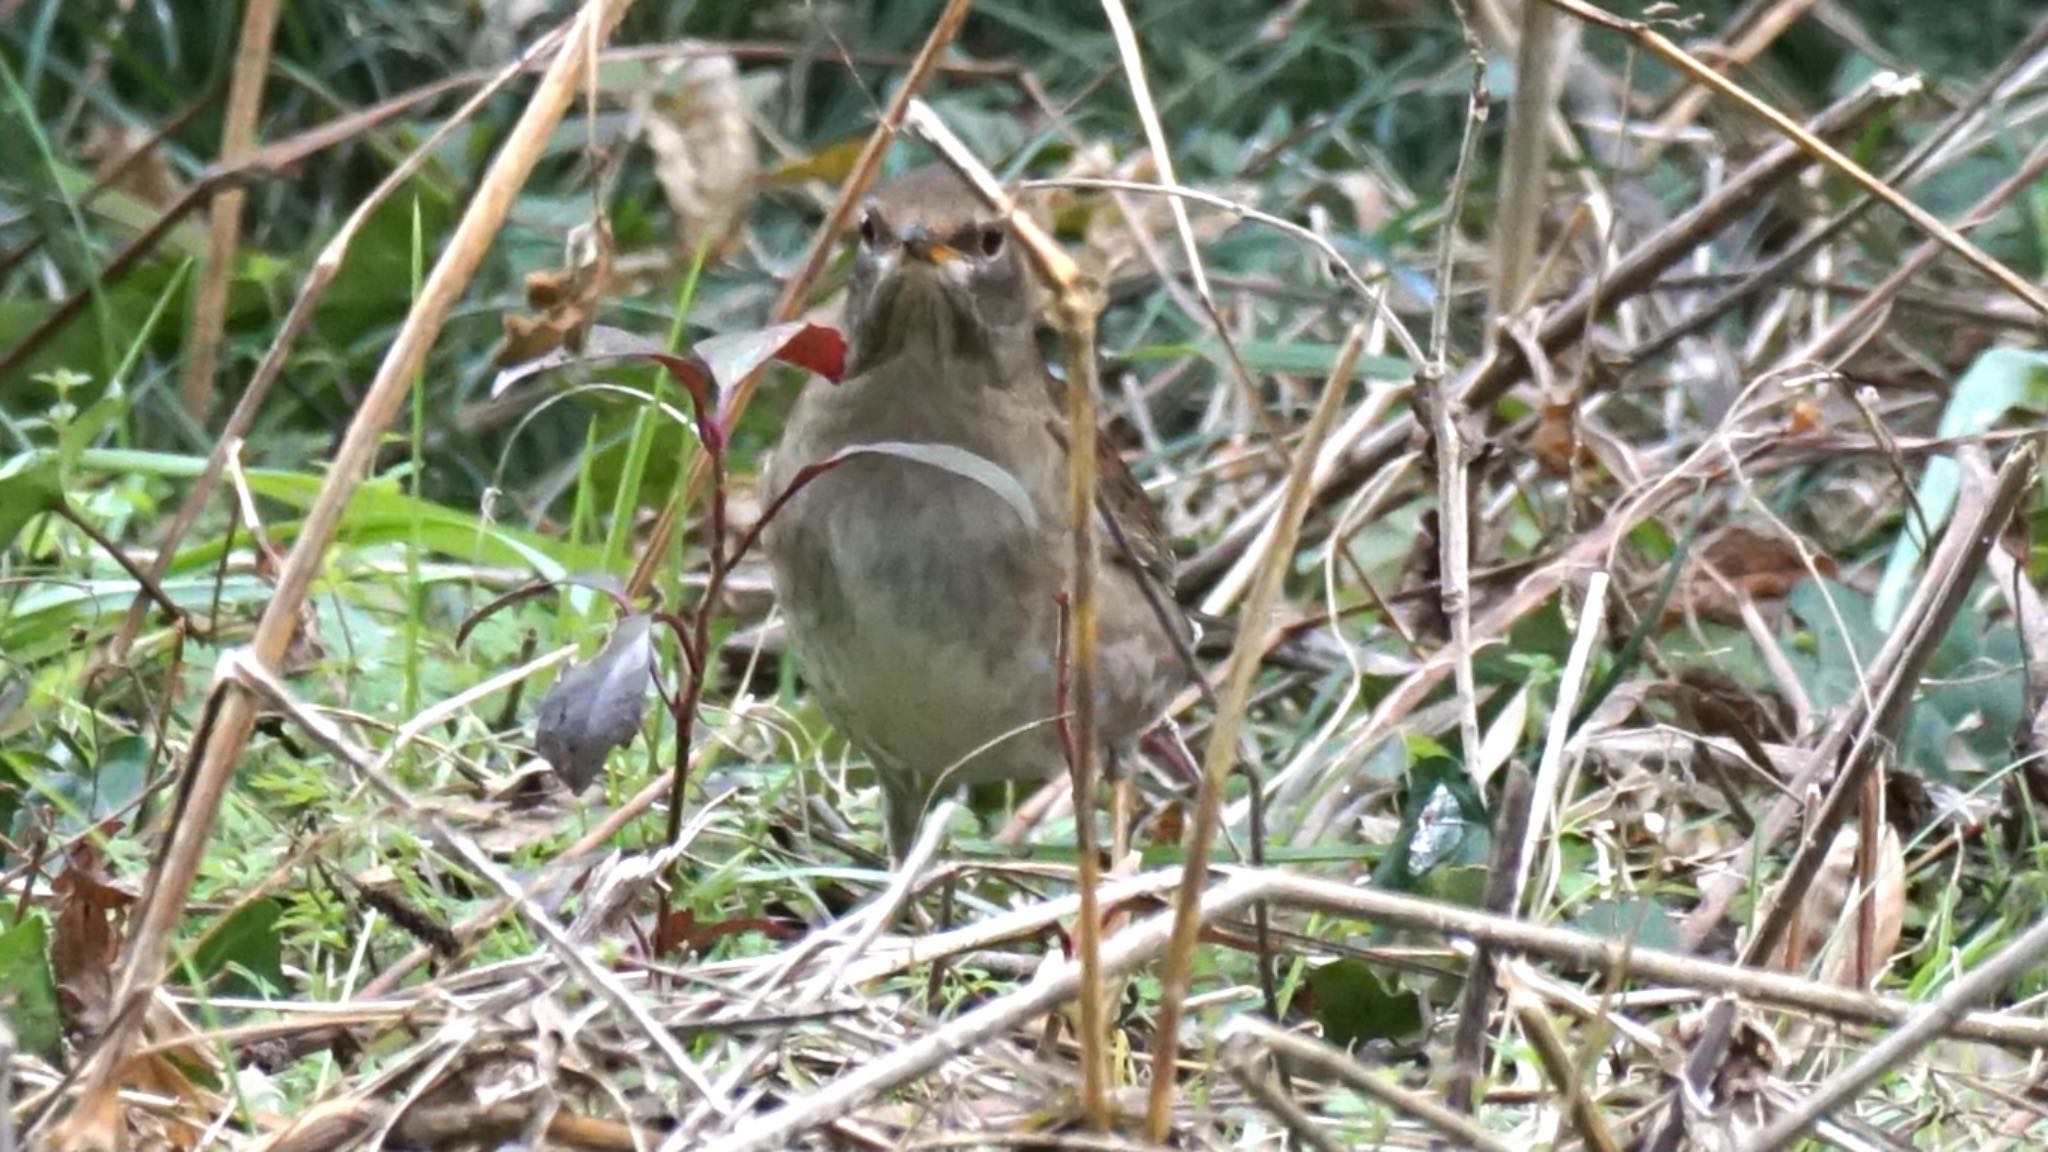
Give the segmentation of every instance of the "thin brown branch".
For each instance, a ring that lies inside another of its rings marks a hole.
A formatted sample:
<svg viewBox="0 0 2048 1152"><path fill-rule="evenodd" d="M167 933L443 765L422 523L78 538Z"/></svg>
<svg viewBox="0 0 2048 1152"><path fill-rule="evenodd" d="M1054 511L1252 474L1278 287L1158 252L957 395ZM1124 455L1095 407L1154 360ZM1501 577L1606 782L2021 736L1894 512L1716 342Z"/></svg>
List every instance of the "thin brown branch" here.
<svg viewBox="0 0 2048 1152"><path fill-rule="evenodd" d="M1928 234L1932 238L2043 315L2048 317L2048 296L2027 279L1987 253L1931 213L1897 191L1817 135L1806 130L1778 110L1712 70L1644 22L1623 19L1581 0L1544 0L1588 23L1630 37L1661 59L1761 119L1805 151L1835 169Z"/></svg>
<svg viewBox="0 0 2048 1152"><path fill-rule="evenodd" d="M1095 588L1099 559L1096 532L1097 449L1095 324L1104 303L1100 289L1028 215L1020 214L992 175L925 102L913 101L906 113L906 125L938 152L994 214L1009 225L1040 277L1054 291L1054 321L1062 339L1067 379L1067 495L1070 532L1065 648L1069 678L1066 726L1074 802L1080 912L1074 936L1082 973L1078 1016L1082 1055L1083 1111L1097 1131L1109 1128L1107 1013L1100 967L1102 916L1097 894L1102 872L1094 827L1100 750L1097 717L1098 631Z"/></svg>
<svg viewBox="0 0 2048 1152"><path fill-rule="evenodd" d="M1699 246L1743 218L1810 162L1798 145L1781 141L1746 166L1711 196L1681 214L1621 257L1601 285L1585 285L1547 313L1535 336L1536 346L1553 355L1583 340L1592 324L1654 285L1659 277L1695 252ZM1386 421L1355 446L1318 488L1318 500L1336 499L1354 490L1406 450L1416 425L1409 417ZM1235 521L1208 550L1182 567L1179 579L1183 588L1207 586L1268 527L1276 504L1270 499L1255 504ZM1467 372L1457 392L1464 406L1476 410L1489 406L1528 374L1529 363L1519 341L1506 341ZM1865 86L1824 111L1811 122L1812 132L1836 133L1849 130L1897 96L1893 90Z"/></svg>
<svg viewBox="0 0 2048 1152"><path fill-rule="evenodd" d="M213 385L218 349L225 325L228 294L238 244L245 193L239 185L224 188L211 205L209 246L194 289L181 385L186 409L203 425L213 408ZM279 0L250 0L244 10L223 124L220 165L231 166L254 147L273 38L280 10Z"/></svg>
<svg viewBox="0 0 2048 1152"><path fill-rule="evenodd" d="M531 57L544 56L559 39L559 33L549 33L520 58L497 73L409 153L356 206L315 259L282 325L229 415L202 470L161 539L149 575L160 582L169 571L185 535L204 510L231 458L238 451L271 389L280 378L300 334L306 330L354 242L374 212L420 170L443 143L510 82L524 73ZM108 646L105 664L123 664L144 623L145 601L139 596L131 605L119 631Z"/></svg>
<svg viewBox="0 0 2048 1152"><path fill-rule="evenodd" d="M1315 1039L1289 1032L1268 1022L1249 1016L1233 1020L1225 1039L1225 1052L1241 1052L1247 1043L1264 1048L1304 1072L1338 1082L1456 1142L1455 1146L1481 1152L1512 1152L1512 1147L1472 1120L1367 1069L1342 1051Z"/></svg>
<svg viewBox="0 0 2048 1152"><path fill-rule="evenodd" d="M2048 953L2048 920L2035 924L1988 961L1951 983L1936 997L1794 1107L1784 1112L1744 1145L1745 1152L1775 1152L1796 1142L1807 1130L1835 1110L1846 1105L1897 1067L1943 1036L1978 1003L1987 1000L2039 966Z"/></svg>
<svg viewBox="0 0 2048 1152"><path fill-rule="evenodd" d="M1149 1139L1162 1142L1168 1136L1174 1095L1180 1021L1190 982L1210 850L1219 828L1222 803L1257 671L1267 624L1293 553L1310 495L1309 473L1343 403L1354 369L1368 336L1361 324L1348 333L1299 445L1288 477L1275 537L1249 593L1206 752L1195 815L1185 841L1188 858L1175 902L1174 932L1162 975L1161 998L1153 1042L1152 1080L1149 1088L1146 1130Z"/></svg>
<svg viewBox="0 0 2048 1152"><path fill-rule="evenodd" d="M1624 362L1640 364L1670 349L1683 339L1703 331L1734 310L1776 284L1783 283L1810 264L1812 257L1823 245L1862 218L1878 201L1867 193L1823 221L1811 225L1762 266L1751 271L1717 297L1677 318L1670 326L1632 348L1623 356ZM1886 184L1901 185L1919 173L1927 161L1980 116L1984 107L2003 90L2014 75L2048 45L2048 20L2041 21L1964 102L1882 174ZM2039 317L2030 317L2030 324L2038 325Z"/></svg>

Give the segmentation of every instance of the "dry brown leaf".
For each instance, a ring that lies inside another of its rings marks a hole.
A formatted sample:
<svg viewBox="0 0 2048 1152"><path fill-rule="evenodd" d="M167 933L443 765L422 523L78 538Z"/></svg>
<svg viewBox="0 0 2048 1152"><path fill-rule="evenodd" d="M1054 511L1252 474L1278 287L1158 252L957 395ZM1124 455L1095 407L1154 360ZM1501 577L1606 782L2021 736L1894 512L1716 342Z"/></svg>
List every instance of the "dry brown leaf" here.
<svg viewBox="0 0 2048 1152"><path fill-rule="evenodd" d="M150 1108L122 1111L114 1093L85 1099L50 1143L55 1148L102 1148L122 1143L112 1134L126 1127L132 1132L126 1146L194 1149L223 1109L222 1096L195 1083L186 1069L198 1069L217 1080L228 1074L213 1048L191 1042L197 1032L160 989L144 1008L143 1031L152 1051L126 1058L115 1081L125 1089L156 1097ZM107 875L96 847L82 840L71 851L64 871L52 883L55 923L48 961L58 977L59 1003L71 1028L86 1039L97 1038L105 1031L112 1007L113 981L128 911L139 898L130 886Z"/></svg>
<svg viewBox="0 0 2048 1152"><path fill-rule="evenodd" d="M1718 623L1739 624L1744 602L1760 604L1781 600L1797 584L1815 573L1832 576L1836 569L1831 557L1814 555L1810 565L1795 543L1776 530L1733 522L1714 531L1689 552L1677 602L1667 607L1667 624L1691 615Z"/></svg>
<svg viewBox="0 0 2048 1152"><path fill-rule="evenodd" d="M136 894L106 875L99 852L89 840L79 840L71 850L64 870L52 883L55 924L49 947L50 968L57 975L60 1006L71 1029L86 1037L95 1039L105 1030L111 1005L113 977L128 909L135 903Z"/></svg>
<svg viewBox="0 0 2048 1152"><path fill-rule="evenodd" d="M122 122L110 120L94 125L82 149L82 155L94 164L95 181L109 181L109 186L153 207L166 207L183 194L187 186L172 167L162 148L150 146L150 133ZM142 147L149 147L148 153L129 161L130 154Z"/></svg>
<svg viewBox="0 0 2048 1152"><path fill-rule="evenodd" d="M702 248L714 259L730 246L750 206L760 164L736 60L729 55L687 57L664 69L663 86L648 99L643 134L654 159L654 171L676 220L679 245L687 258Z"/></svg>
<svg viewBox="0 0 2048 1152"><path fill-rule="evenodd" d="M1554 476L1569 476L1577 465L1586 461L1588 457L1577 428L1577 399L1575 395L1567 394L1559 397L1546 396L1539 411L1537 421L1525 442L1525 448L1544 470Z"/></svg>
<svg viewBox="0 0 2048 1152"><path fill-rule="evenodd" d="M1356 170L1338 175L1333 183L1352 210L1355 231L1365 234L1375 233L1384 225L1389 214L1389 199L1381 181L1370 172Z"/></svg>
<svg viewBox="0 0 2048 1152"><path fill-rule="evenodd" d="M1785 946L1776 958L1776 966L1790 970L1803 969L1816 957L1825 953L1820 978L1844 986L1870 986L1883 972L1902 933L1905 898L1905 869L1902 847L1896 832L1887 824L1880 835L1871 895L1874 913L1869 952L1875 967L1860 981L1854 979L1859 904L1850 901L1857 888L1857 858L1860 835L1854 826L1839 830L1818 872L1800 895L1800 904Z"/></svg>
<svg viewBox="0 0 2048 1152"><path fill-rule="evenodd" d="M1674 680L1649 686L1647 697L1672 703L1685 727L1702 735L1781 742L1792 734L1793 718L1787 702L1771 690L1752 688L1725 674L1706 667L1694 666L1681 669Z"/></svg>
<svg viewBox="0 0 2048 1152"><path fill-rule="evenodd" d="M1823 981L1847 987L1871 987L1883 975L1902 934L1906 898L1905 867L1902 846L1895 830L1887 823L1877 841L1876 867L1868 900L1872 906L1869 970L1857 978L1858 959L1857 934L1860 930L1858 907L1847 902L1854 881L1859 834L1855 828L1843 828L1831 848L1821 874L1830 890L1823 897L1835 905L1835 917L1824 924L1808 918L1808 948L1828 947L1820 972ZM1809 890L1809 899L1823 898L1820 880Z"/></svg>
<svg viewBox="0 0 2048 1152"><path fill-rule="evenodd" d="M1769 1092L1775 1072L1788 1064L1784 1047L1760 1013L1739 1007L1722 1060L1711 1080L1711 1096L1718 1104L1713 1118L1717 1123L1737 1127L1756 1124L1770 1105ZM1702 1009L1679 1022L1674 1039L1680 1050L1689 1053L1700 1039L1712 1007Z"/></svg>
<svg viewBox="0 0 2048 1152"><path fill-rule="evenodd" d="M598 307L610 285L614 261L614 242L608 222L601 219L573 231L567 239L565 261L561 268L528 273L525 286L528 303L535 314L508 314L502 318L505 338L494 359L494 367L502 369L535 361L559 349L578 351L595 320Z"/></svg>

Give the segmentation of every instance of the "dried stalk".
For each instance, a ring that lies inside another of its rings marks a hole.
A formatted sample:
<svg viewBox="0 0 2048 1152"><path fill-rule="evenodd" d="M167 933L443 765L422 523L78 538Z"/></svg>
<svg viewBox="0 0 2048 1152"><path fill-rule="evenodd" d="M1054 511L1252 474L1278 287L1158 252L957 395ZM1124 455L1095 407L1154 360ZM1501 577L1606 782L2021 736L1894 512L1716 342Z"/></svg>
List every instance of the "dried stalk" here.
<svg viewBox="0 0 2048 1152"><path fill-rule="evenodd" d="M1020 214L992 175L923 101L912 101L905 120L953 168L996 217L1009 225L1043 283L1054 293L1054 323L1062 338L1067 378L1067 488L1070 541L1065 647L1070 665L1068 733L1073 785L1080 907L1074 937L1083 978L1078 1001L1084 1113L1098 1130L1108 1130L1110 1121L1107 1012L1101 968L1100 860L1095 833L1097 761L1100 754L1096 706L1098 628L1095 604L1097 557L1095 498L1097 485L1095 324L1104 302L1100 288L1027 216Z"/></svg>
<svg viewBox="0 0 2048 1152"><path fill-rule="evenodd" d="M1520 310L1531 279L1547 195L1549 129L1566 60L1559 58L1564 24L1556 10L1544 4L1523 4L1516 56L1516 80L1509 104L1506 138L1503 148L1500 206L1494 224L1494 283L1492 287L1488 338L1491 343L1499 325ZM1445 248L1456 231L1457 212L1446 212Z"/></svg>
<svg viewBox="0 0 2048 1152"><path fill-rule="evenodd" d="M1148 1094L1146 1132L1149 1139L1164 1143L1170 1126L1181 1015L1190 980L1210 848L1218 830L1224 791L1236 757L1238 736L1243 725L1253 683L1260 666L1264 634L1308 506L1310 472L1339 410L1367 336L1365 325L1354 326L1339 351L1328 382L1305 429L1288 476L1276 534L1247 600L1207 748L1195 817L1187 834L1188 858L1176 897L1173 939L1167 955L1154 1040L1152 1076Z"/></svg>
<svg viewBox="0 0 2048 1152"><path fill-rule="evenodd" d="M229 416L199 477L195 480L160 542L149 572L151 579L160 583L169 572L184 536L206 507L228 462L231 449L245 438L272 386L280 377L299 336L310 323L354 241L372 214L418 171L448 137L509 83L527 70L530 61L560 40L559 30L546 36L517 60L503 68L402 159L354 209L317 256L279 330ZM146 620L148 599L138 594L104 656L105 665L122 666Z"/></svg>
<svg viewBox="0 0 2048 1152"><path fill-rule="evenodd" d="M1662 274L1689 257L1703 243L1741 219L1810 163L1807 154L1792 142L1781 142L1763 153L1724 184L1715 194L1684 212L1619 258L1597 291L1586 285L1547 313L1535 336L1536 346L1553 355L1582 340L1594 322L1650 288ZM1404 418L1388 421L1355 446L1318 487L1318 498L1347 495L1406 450L1416 425ZM1216 544L1181 568L1182 586L1205 587L1267 529L1277 503L1269 498L1255 503L1233 522ZM1490 405L1528 373L1528 361L1518 342L1502 342L1485 360L1467 371L1458 392L1465 407L1478 410ZM1897 90L1866 85L1813 118L1811 131L1834 133L1849 130L1898 97Z"/></svg>
<svg viewBox="0 0 2048 1152"><path fill-rule="evenodd" d="M1711 69L1644 22L1620 18L1581 0L1544 0L1590 24L1630 37L1668 64L1734 102L1886 204L1947 248L2044 316L2048 316L2048 298L2033 283L1987 253L1931 213L1903 195L1824 140L1800 127L1796 122Z"/></svg>
<svg viewBox="0 0 2048 1152"><path fill-rule="evenodd" d="M237 186L225 188L212 203L208 252L192 299L192 317L186 344L181 386L186 408L201 425L208 419L214 400L213 383L245 198L244 189ZM244 12L225 112L220 164L229 166L253 147L280 5L278 0L250 0Z"/></svg>
<svg viewBox="0 0 2048 1152"><path fill-rule="evenodd" d="M1475 1122L1418 1093L1404 1089L1390 1079L1370 1071L1339 1050L1320 1041L1286 1031L1257 1017L1243 1016L1232 1021L1225 1038L1226 1053L1250 1043L1260 1045L1299 1068L1332 1079L1435 1130L1437 1134L1457 1142L1455 1146L1481 1152L1513 1152L1512 1147Z"/></svg>
<svg viewBox="0 0 2048 1152"><path fill-rule="evenodd" d="M2048 954L2048 921L2035 924L1991 959L1946 987L1943 992L1796 1106L1778 1117L1745 1145L1745 1152L1772 1152L1791 1145L1812 1126L1874 1084L1896 1067L1948 1032L1976 1004L1995 995L2038 966Z"/></svg>

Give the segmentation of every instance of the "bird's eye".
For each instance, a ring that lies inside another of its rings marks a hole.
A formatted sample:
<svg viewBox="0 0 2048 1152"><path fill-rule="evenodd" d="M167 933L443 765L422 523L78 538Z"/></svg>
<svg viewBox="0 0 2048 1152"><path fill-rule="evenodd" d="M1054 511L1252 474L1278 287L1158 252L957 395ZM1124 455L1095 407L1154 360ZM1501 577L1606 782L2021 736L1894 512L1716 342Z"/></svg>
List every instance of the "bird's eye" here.
<svg viewBox="0 0 2048 1152"><path fill-rule="evenodd" d="M872 210L862 213L858 226L860 238L864 245L871 248L877 245L879 237L879 226L876 219L876 214Z"/></svg>
<svg viewBox="0 0 2048 1152"><path fill-rule="evenodd" d="M993 258L1001 253L1004 242L1004 232L998 227L987 227L981 231L979 239L980 250L984 257Z"/></svg>

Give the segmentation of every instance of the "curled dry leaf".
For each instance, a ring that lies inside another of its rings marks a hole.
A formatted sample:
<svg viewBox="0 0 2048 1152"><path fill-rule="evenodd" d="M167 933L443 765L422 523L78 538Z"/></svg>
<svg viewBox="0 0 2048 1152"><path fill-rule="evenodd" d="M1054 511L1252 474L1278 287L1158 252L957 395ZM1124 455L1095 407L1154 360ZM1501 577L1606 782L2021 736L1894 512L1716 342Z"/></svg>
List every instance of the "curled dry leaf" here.
<svg viewBox="0 0 2048 1152"><path fill-rule="evenodd" d="M661 85L648 98L644 122L644 137L654 159L654 171L675 218L679 245L687 258L702 247L714 258L729 247L751 203L759 162L756 143L748 118L737 62L729 55L682 58L664 69Z"/></svg>
<svg viewBox="0 0 2048 1152"><path fill-rule="evenodd" d="M1377 233L1386 222L1390 214L1388 198L1384 185L1374 174L1360 169L1338 175L1333 183L1352 211L1354 231L1365 234Z"/></svg>
<svg viewBox="0 0 2048 1152"><path fill-rule="evenodd" d="M1840 829L1812 885L1805 891L1799 921L1798 953L1791 959L1798 964L1825 951L1820 978L1845 987L1870 987L1881 976L1902 933L1905 902L1905 870L1902 846L1895 830L1887 824L1878 839L1876 865L1869 899L1873 912L1868 950L1868 970L1858 975L1860 917L1858 907L1849 900L1857 885L1857 859L1860 836L1856 827Z"/></svg>
<svg viewBox="0 0 2048 1152"><path fill-rule="evenodd" d="M1714 1069L1704 1094L1719 1105L1711 1115L1699 1117L1702 1124L1692 1130L1702 1147L1734 1147L1738 1130L1758 1124L1769 1106L1774 1074L1789 1063L1781 1038L1767 1025L1763 1012L1739 1007L1721 1063ZM1674 1039L1679 1049L1689 1055L1700 1042L1713 1009L1711 1005L1680 1020ZM1707 1131L1708 1124L1721 1131ZM1726 1143L1706 1143L1718 1139Z"/></svg>
<svg viewBox="0 0 2048 1152"><path fill-rule="evenodd" d="M1785 742L1793 733L1795 720L1791 709L1782 696L1767 688L1753 688L1719 671L1704 667L1680 668L1673 680L1647 685L1644 698L1665 702L1675 708L1680 722L1687 730L1710 736L1777 742Z"/></svg>
<svg viewBox="0 0 2048 1152"><path fill-rule="evenodd" d="M1810 565L1795 543L1779 532L1733 522L1718 529L1697 544L1688 555L1679 596L1667 611L1667 622L1684 618L1686 613L1717 623L1740 624L1743 603L1768 603L1783 599L1795 585L1815 573L1829 577L1836 571L1832 559L1824 555L1813 555Z"/></svg>
<svg viewBox="0 0 2048 1152"><path fill-rule="evenodd" d="M1526 451L1552 476L1567 476L1585 459L1585 450L1581 443L1577 427L1577 406L1575 398L1546 396L1539 410L1538 420L1525 442Z"/></svg>
<svg viewBox="0 0 2048 1152"><path fill-rule="evenodd" d="M164 208L185 192L187 185L172 166L163 148L152 144L150 133L124 121L109 119L94 124L81 151L84 158L93 163L95 181L110 181L112 187L151 207ZM137 149L148 148L146 155L136 155Z"/></svg>
<svg viewBox="0 0 2048 1152"><path fill-rule="evenodd" d="M588 663L572 667L558 679L540 705L535 732L536 747L572 792L580 792L597 779L611 750L629 744L640 729L654 682L651 616L636 614L621 619L602 650Z"/></svg>
<svg viewBox="0 0 2048 1152"><path fill-rule="evenodd" d="M493 361L501 369L536 362L556 352L581 352L593 324L599 302L609 286L614 264L614 244L608 222L601 219L572 231L566 242L565 262L561 268L530 273L526 279L526 295L533 314L508 314L502 318L505 339Z"/></svg>
<svg viewBox="0 0 2048 1152"><path fill-rule="evenodd" d="M50 967L57 974L60 1007L71 1030L93 1039L104 1031L111 1002L113 969L118 957L128 910L136 900L135 893L106 874L99 851L90 840L80 839L70 851L63 871L52 882L55 922L50 944Z"/></svg>

